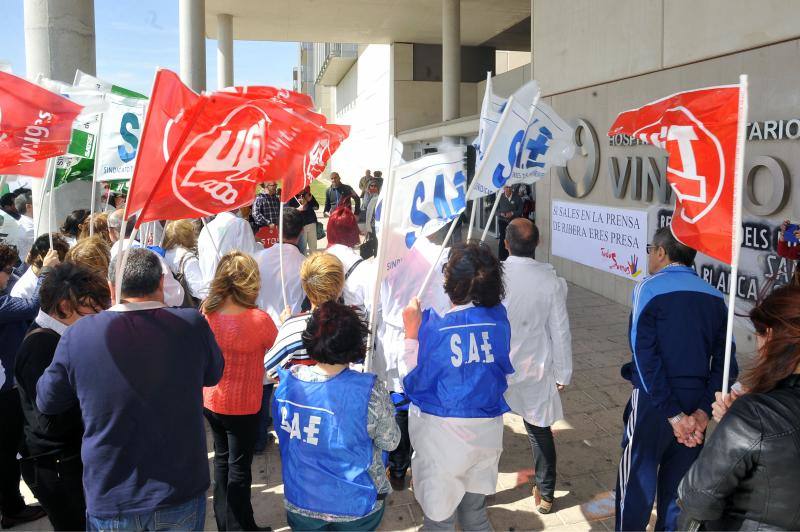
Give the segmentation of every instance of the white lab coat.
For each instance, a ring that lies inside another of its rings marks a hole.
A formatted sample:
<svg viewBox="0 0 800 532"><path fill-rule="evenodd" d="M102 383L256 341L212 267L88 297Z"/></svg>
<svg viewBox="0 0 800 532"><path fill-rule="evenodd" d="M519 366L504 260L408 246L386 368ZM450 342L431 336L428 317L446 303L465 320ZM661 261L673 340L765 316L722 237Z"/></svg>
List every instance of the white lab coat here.
<svg viewBox="0 0 800 532"><path fill-rule="evenodd" d="M495 494L498 475L499 461L503 448L503 416L491 418L468 418L440 417L422 412L416 405L411 404L409 410L409 435L414 452L411 465L414 475L414 494L425 515L432 520L441 521L451 517L466 492L488 495ZM405 352L401 368L401 375L405 376L416 367L419 347L417 340L405 340ZM448 313L472 307L472 303L451 308Z"/></svg>
<svg viewBox="0 0 800 532"><path fill-rule="evenodd" d="M505 394L506 401L514 412L520 415L530 424L541 427L548 427L563 417L563 410L556 383L569 384L572 373L571 335L566 305L567 287L565 280L558 277L550 264L538 262L530 258L509 256L504 263L504 278L506 298L503 302L507 310L511 329L511 342L510 359L516 372L508 377L509 387Z"/></svg>
<svg viewBox="0 0 800 532"><path fill-rule="evenodd" d="M22 214L20 218L17 222L20 227L21 231L20 239L18 245L18 250L21 260L25 261L26 257L32 246L35 239L35 232L34 221L32 218Z"/></svg>
<svg viewBox="0 0 800 532"><path fill-rule="evenodd" d="M259 252L255 258L258 264L261 281L261 287L257 301L257 305L270 316L275 324L281 324L280 315L284 308L280 270L280 244L276 244ZM305 257L294 244L283 243L283 266L286 285L287 302L293 315L299 313L305 296L300 281L300 269Z"/></svg>
<svg viewBox="0 0 800 532"><path fill-rule="evenodd" d="M32 245L32 240L29 242L25 231L19 223L10 215L0 208L0 242L16 246L20 259L24 262Z"/></svg>
<svg viewBox="0 0 800 532"><path fill-rule="evenodd" d="M204 226L198 238L198 256L201 270L205 284L209 286L213 279L220 258L230 251L239 251L254 256L258 250L256 244L254 234L247 221L228 212L224 212L219 214L210 222Z"/></svg>
<svg viewBox="0 0 800 532"><path fill-rule="evenodd" d="M169 266L161 255L155 253L161 263L164 282L164 301L167 306L179 306L183 304L184 296L184 291L182 287L172 274ZM113 263L120 249L120 242L118 239L112 246L110 252L110 259ZM129 246L133 248L138 248L143 247L141 243L135 240L125 239L125 250Z"/></svg>
<svg viewBox="0 0 800 532"><path fill-rule="evenodd" d="M345 281L342 297L346 305L355 306L367 313L371 310L371 305L376 273L374 260L364 260L358 264ZM327 248L326 252L337 257L342 262L345 275L362 257L358 253L349 247L340 244L336 244Z"/></svg>

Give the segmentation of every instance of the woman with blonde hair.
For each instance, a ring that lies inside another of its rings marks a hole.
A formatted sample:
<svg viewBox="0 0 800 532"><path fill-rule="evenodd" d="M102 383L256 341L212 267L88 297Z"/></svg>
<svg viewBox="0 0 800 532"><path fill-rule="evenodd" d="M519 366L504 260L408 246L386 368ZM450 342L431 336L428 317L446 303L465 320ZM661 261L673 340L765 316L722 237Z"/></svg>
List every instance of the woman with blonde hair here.
<svg viewBox="0 0 800 532"><path fill-rule="evenodd" d="M257 308L256 301L260 287L260 276L255 259L239 251L225 254L218 264L207 298L201 308L223 353L225 364L223 375L218 384L203 390L204 412L212 431L214 442L214 510L218 530L257 530L250 499L252 478L251 467L257 434L262 397L263 367L261 363L264 352L272 346L277 332L275 325L267 314Z"/></svg>
<svg viewBox="0 0 800 532"><path fill-rule="evenodd" d="M277 337L272 347L264 356L264 366L268 377L274 380L280 367L299 364L311 365L315 363L308 354L302 343L302 335L314 309L326 301L336 301L341 297L344 286L344 270L341 261L335 256L325 253L314 253L305 259L300 268L301 286L311 305L311 312L303 313L290 318L290 309L286 308L281 316L283 321L279 328ZM268 428L272 422L270 411L270 399L274 383L264 384L264 393L262 401L262 416L256 448L257 453L261 453L269 442Z"/></svg>
<svg viewBox="0 0 800 532"><path fill-rule="evenodd" d="M78 241L90 237L90 226L94 226L93 236L98 236L109 245L111 244L108 227L108 213L105 212L101 213L95 213L92 215L86 217L80 225L80 232L78 236Z"/></svg>
<svg viewBox="0 0 800 532"><path fill-rule="evenodd" d="M164 231L164 238L162 246L165 251L164 259L175 277L183 287L185 293L189 293L196 300L202 300L207 289L204 282L197 253L197 235L195 221L187 219L170 221L166 225Z"/></svg>
<svg viewBox="0 0 800 532"><path fill-rule="evenodd" d="M102 278L107 278L110 260L110 247L97 233L95 235L81 239L68 251L65 258L66 262L82 265L101 275Z"/></svg>

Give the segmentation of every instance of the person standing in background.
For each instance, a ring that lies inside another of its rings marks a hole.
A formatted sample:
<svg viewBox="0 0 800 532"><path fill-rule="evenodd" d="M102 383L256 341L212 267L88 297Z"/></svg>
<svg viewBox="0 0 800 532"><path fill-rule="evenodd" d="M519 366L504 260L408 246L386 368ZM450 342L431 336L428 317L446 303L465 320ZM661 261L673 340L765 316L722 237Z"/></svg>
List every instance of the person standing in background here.
<svg viewBox="0 0 800 532"><path fill-rule="evenodd" d="M287 206L297 208L301 215L303 226L303 231L299 246L301 252L305 254L313 253L317 251L317 216L315 211L319 209L319 204L310 191L310 187L307 187L287 203Z"/></svg>
<svg viewBox="0 0 800 532"><path fill-rule="evenodd" d="M502 194L499 195L496 200L500 202L497 208L498 238L498 258L502 261L508 257L508 251L504 245L506 230L509 223L514 219L522 216L522 199L516 194L511 186L504 186Z"/></svg>
<svg viewBox="0 0 800 532"><path fill-rule="evenodd" d="M365 196L369 182L372 178L371 172L368 168L365 172L365 175L361 177L358 184L360 192L360 197L363 199Z"/></svg>
<svg viewBox="0 0 800 532"><path fill-rule="evenodd" d="M331 172L331 185L326 191L326 199L323 214L325 216L338 207L344 202L347 208L351 208L351 200L355 202L354 214L359 215L361 204L361 199L350 186L342 183L338 172Z"/></svg>
<svg viewBox="0 0 800 532"><path fill-rule="evenodd" d="M257 194L252 206L251 217L256 232L264 226L271 229L278 225L281 205L276 182L267 182L265 185L265 192Z"/></svg>

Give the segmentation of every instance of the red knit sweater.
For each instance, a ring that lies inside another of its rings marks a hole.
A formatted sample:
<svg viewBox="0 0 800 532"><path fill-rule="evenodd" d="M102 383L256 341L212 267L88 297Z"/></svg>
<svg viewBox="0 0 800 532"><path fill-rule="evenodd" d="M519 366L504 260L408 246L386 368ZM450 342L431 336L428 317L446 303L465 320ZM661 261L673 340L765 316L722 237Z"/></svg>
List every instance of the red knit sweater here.
<svg viewBox="0 0 800 532"><path fill-rule="evenodd" d="M258 309L251 309L239 314L231 315L224 315L217 312L210 313L206 317L219 345L222 350L225 363L223 376L217 385L203 389L204 407L216 413L231 415L244 415L257 413L261 407L265 352L272 346L277 334L277 329L270 317L264 312Z"/></svg>

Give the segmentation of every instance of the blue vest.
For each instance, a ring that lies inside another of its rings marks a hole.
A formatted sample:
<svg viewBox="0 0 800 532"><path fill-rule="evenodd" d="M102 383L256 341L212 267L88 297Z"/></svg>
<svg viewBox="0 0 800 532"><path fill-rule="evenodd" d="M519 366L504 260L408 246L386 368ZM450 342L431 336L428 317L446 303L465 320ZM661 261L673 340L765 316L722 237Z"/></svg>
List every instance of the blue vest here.
<svg viewBox="0 0 800 532"><path fill-rule="evenodd" d="M447 313L442 317L430 309L424 311L419 332L418 366L404 378L404 391L411 401L424 412L441 417L474 418L490 418L499 416L510 410L503 397L507 384L506 375L514 372L509 358L510 344L510 326L504 305L498 305L493 307L474 307Z"/></svg>
<svg viewBox="0 0 800 532"><path fill-rule="evenodd" d="M272 410L276 431L279 437L285 496L290 503L305 510L342 516L363 517L373 509L377 496L377 490L368 470L373 458L373 441L366 430L368 405L375 378L375 374L365 374L346 369L326 382L306 382L294 377L289 371L279 370L280 383L276 390Z"/></svg>

